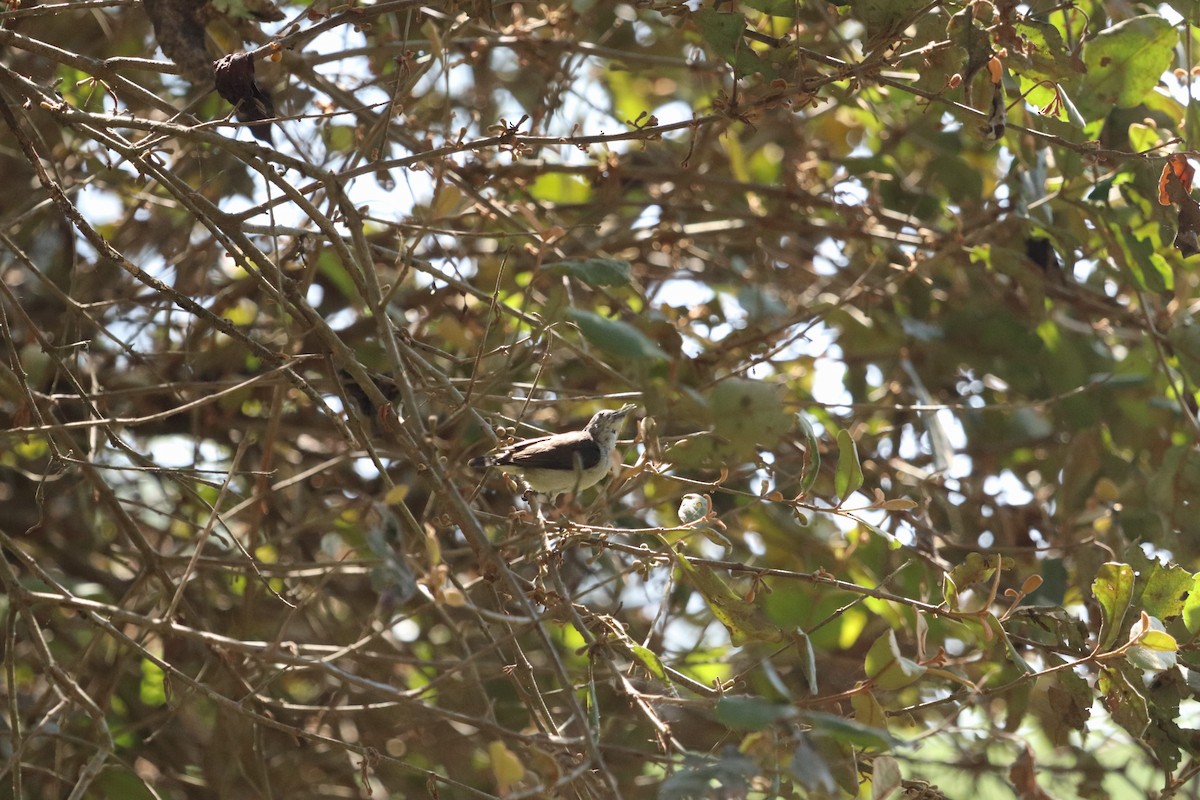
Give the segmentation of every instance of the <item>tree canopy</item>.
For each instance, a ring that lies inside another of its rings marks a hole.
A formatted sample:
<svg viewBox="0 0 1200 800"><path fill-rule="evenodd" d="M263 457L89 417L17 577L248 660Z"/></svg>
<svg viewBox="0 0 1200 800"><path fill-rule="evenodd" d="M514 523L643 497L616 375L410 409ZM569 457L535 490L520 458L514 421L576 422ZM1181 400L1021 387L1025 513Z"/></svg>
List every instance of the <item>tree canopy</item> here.
<svg viewBox="0 0 1200 800"><path fill-rule="evenodd" d="M1200 321L1196 320L1200 208L1190 193L1200 117L1195 0L1146 3L733 0L488 2L197 0L8 0L0 24L0 509L6 797L649 797L1200 797L1197 712L1200 546ZM635 402L610 480L534 509L513 478L466 463L511 440L580 428L595 411Z"/></svg>

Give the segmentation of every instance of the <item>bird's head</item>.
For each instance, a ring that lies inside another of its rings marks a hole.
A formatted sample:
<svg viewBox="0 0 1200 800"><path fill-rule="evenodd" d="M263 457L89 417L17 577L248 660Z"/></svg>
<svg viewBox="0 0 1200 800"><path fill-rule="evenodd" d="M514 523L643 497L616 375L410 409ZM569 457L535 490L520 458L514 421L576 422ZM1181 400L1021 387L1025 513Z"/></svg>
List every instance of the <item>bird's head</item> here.
<svg viewBox="0 0 1200 800"><path fill-rule="evenodd" d="M610 449L615 445L617 434L627 414L638 406L634 404L627 404L616 410L604 410L597 412L583 429L588 433L604 448Z"/></svg>

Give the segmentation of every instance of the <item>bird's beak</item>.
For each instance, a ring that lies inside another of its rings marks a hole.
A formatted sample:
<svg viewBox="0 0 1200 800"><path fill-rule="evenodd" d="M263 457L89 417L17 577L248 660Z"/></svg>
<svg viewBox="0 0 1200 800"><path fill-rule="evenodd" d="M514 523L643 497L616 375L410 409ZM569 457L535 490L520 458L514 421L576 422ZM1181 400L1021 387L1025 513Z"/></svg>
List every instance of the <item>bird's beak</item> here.
<svg viewBox="0 0 1200 800"><path fill-rule="evenodd" d="M618 413L623 416L634 410L638 407L636 404L628 403L624 405L618 411Z"/></svg>

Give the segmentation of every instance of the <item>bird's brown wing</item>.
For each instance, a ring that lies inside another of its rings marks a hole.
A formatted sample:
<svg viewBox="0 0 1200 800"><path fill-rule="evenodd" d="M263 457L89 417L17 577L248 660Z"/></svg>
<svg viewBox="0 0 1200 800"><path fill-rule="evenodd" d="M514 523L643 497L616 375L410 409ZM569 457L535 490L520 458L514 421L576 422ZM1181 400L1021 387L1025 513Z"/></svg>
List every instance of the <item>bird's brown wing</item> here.
<svg viewBox="0 0 1200 800"><path fill-rule="evenodd" d="M497 455L494 462L499 465L509 465L530 469L550 469L571 470L576 468L587 469L597 466L601 458L600 448L588 433L577 431L527 440L514 444Z"/></svg>

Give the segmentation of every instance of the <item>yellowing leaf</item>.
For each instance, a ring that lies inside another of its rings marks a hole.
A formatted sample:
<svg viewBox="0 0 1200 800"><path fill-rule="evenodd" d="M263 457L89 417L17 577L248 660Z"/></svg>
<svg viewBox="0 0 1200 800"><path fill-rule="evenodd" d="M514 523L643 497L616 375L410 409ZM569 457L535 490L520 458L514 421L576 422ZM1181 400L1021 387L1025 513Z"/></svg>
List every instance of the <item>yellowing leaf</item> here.
<svg viewBox="0 0 1200 800"><path fill-rule="evenodd" d="M409 486L406 484L396 484L385 493L384 502L387 505L398 505L403 502L409 493Z"/></svg>
<svg viewBox="0 0 1200 800"><path fill-rule="evenodd" d="M879 506L882 510L901 511L910 510L917 507L917 503L911 499L905 498L895 498L883 501Z"/></svg>
<svg viewBox="0 0 1200 800"><path fill-rule="evenodd" d="M494 778L500 795L505 795L511 792L514 786L525 777L525 767L519 758L500 741L494 741L488 744L488 753Z"/></svg>

